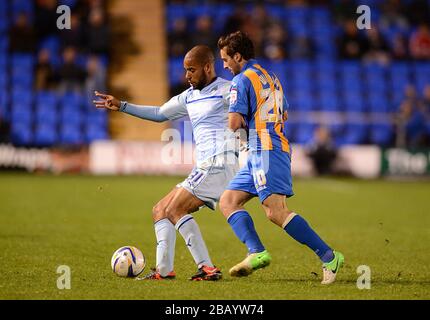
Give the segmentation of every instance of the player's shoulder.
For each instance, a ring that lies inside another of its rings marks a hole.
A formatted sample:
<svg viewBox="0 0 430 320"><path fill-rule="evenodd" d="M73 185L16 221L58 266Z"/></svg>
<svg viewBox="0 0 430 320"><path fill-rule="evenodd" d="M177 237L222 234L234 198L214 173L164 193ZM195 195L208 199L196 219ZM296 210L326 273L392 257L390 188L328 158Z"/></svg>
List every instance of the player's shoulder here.
<svg viewBox="0 0 430 320"><path fill-rule="evenodd" d="M231 82L232 87L242 86L246 85L245 86L249 84L249 78L247 77L246 73L248 69L240 73L233 77L233 78Z"/></svg>

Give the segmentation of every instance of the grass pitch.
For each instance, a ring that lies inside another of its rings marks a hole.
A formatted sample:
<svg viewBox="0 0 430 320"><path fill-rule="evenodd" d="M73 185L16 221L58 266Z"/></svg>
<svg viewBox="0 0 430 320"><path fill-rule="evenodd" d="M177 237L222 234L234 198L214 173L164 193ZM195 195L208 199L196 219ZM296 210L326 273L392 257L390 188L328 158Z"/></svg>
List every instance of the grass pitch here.
<svg viewBox="0 0 430 320"><path fill-rule="evenodd" d="M148 263L145 273L155 264L155 238L151 217L151 207L179 181L181 177L121 177L53 176L17 174L0 174L0 299L249 299L430 299L430 182L359 181L350 179L318 179L294 181L295 196L288 201L289 207L302 214L320 235L333 247L344 253L346 262L335 284L327 287L321 285L321 265L314 253L290 238L285 232L268 221L256 200L249 203L248 208L254 219L257 230L273 258L271 266L246 278L230 278L227 270L245 257L246 249L237 239L219 211L202 210L195 215L207 243L213 262L224 271L224 280L217 282L190 282L187 278L197 270L194 263L179 234L177 239L175 265L177 279L173 281L138 281L116 277L111 271L110 260L112 253L121 246L134 245L142 250ZM60 264L71 267L71 290L57 289L57 268ZM368 265L371 271L371 290L357 289L357 268L361 265Z"/></svg>

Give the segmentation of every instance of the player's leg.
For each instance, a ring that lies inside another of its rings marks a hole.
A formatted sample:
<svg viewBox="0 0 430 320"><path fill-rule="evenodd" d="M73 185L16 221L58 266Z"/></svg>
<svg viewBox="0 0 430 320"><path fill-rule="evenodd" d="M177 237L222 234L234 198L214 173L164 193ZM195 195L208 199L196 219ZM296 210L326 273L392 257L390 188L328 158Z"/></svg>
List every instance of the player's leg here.
<svg viewBox="0 0 430 320"><path fill-rule="evenodd" d="M153 211L152 213L157 244L156 253L156 269L144 278L147 279L174 278L174 273L173 271L176 237L176 231L174 226L168 218L167 216L166 209L169 204L179 189L175 187L153 207Z"/></svg>
<svg viewBox="0 0 430 320"><path fill-rule="evenodd" d="M271 260L270 254L265 249L256 231L252 218L244 208L245 203L257 195L250 169L250 162L244 167L243 167L231 182L221 197L220 202L220 208L237 237L248 247L248 254L247 258L229 270L231 276L246 276L250 274L255 270L267 266Z"/></svg>
<svg viewBox="0 0 430 320"><path fill-rule="evenodd" d="M263 207L265 210L267 217L274 223L282 228L293 238L300 243L305 245L315 252L322 262L323 264L323 284L328 284L334 282L337 272L342 265L344 260L344 258L342 254L333 250L319 236L310 226L304 218L292 211L288 209L284 195L276 194L272 194L263 201Z"/></svg>
<svg viewBox="0 0 430 320"><path fill-rule="evenodd" d="M197 211L201 207L205 205L205 202L198 198L183 187L180 187L167 208L166 211L170 220L182 236L199 270L199 272L190 279L193 280L219 280L222 275L219 269L214 266L211 260L204 240L199 227L193 216L190 213Z"/></svg>

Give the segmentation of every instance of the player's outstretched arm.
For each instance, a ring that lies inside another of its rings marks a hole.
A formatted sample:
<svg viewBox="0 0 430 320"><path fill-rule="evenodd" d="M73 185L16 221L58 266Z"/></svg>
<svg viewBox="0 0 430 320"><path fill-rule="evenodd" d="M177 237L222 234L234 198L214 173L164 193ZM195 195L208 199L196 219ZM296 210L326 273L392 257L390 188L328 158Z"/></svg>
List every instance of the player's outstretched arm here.
<svg viewBox="0 0 430 320"><path fill-rule="evenodd" d="M123 101L118 100L113 95L103 94L95 90L95 95L102 100L96 100L92 101L97 108L101 108L108 109L114 111L120 111L142 119L148 120L156 122L161 122L169 120L166 116L160 113L160 107L150 106L144 106L136 105Z"/></svg>

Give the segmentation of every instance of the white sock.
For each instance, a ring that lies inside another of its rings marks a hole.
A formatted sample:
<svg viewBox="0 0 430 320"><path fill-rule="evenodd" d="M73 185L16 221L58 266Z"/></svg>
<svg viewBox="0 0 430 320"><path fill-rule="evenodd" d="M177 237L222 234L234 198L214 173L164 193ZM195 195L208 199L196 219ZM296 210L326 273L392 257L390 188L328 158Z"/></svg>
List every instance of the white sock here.
<svg viewBox="0 0 430 320"><path fill-rule="evenodd" d="M174 225L166 218L156 222L154 225L155 233L157 242L156 257L156 268L160 275L164 277L170 272L173 271L176 236L176 231Z"/></svg>
<svg viewBox="0 0 430 320"><path fill-rule="evenodd" d="M192 215L188 214L180 219L176 224L175 227L180 233L184 239L186 244L198 267L199 268L205 265L211 267L213 267L208 251L198 226Z"/></svg>

